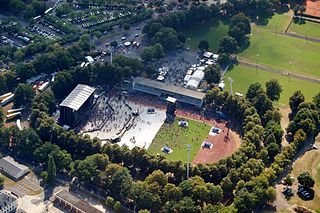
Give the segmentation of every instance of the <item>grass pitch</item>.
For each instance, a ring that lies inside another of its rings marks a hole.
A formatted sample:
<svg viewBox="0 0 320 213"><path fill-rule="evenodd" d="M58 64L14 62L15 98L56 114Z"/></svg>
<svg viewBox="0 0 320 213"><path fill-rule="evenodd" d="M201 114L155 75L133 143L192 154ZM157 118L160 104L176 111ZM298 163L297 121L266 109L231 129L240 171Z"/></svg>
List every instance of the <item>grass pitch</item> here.
<svg viewBox="0 0 320 213"><path fill-rule="evenodd" d="M258 69L257 73L255 68L248 67L241 65L237 65L232 70L227 73L227 76L231 76L234 81L233 86L233 92L239 92L245 95L246 92L250 84L257 82L261 83L265 88L265 82L271 79L277 79L281 85L283 89L283 91L280 97L279 104L284 105L288 105L289 101L289 97L293 94L293 92L297 90L301 90L305 96L307 101L311 101L314 96L320 91L320 84L310 82L294 78L291 77L291 81L289 83L289 77L278 74L268 72ZM229 83L226 83L227 90L229 90Z"/></svg>
<svg viewBox="0 0 320 213"><path fill-rule="evenodd" d="M253 62L257 62L257 54L259 54L258 63L277 69L284 69L289 70L290 68L289 62L292 62L291 72L297 72L319 77L320 75L319 69L320 65L320 54L318 54L320 51L320 43L308 42L302 39L293 38L288 36L277 34L273 32L256 28L253 30L253 34L250 38L250 44L248 48L241 52L238 56L245 59L249 60Z"/></svg>
<svg viewBox="0 0 320 213"><path fill-rule="evenodd" d="M205 25L201 25L193 26L183 32L187 35L187 45L189 45L191 49L196 50L198 49L198 45L201 40L205 40L209 42L209 50L215 52L218 50L219 41L222 37L227 35L229 29L228 25L224 23L220 21L218 22Z"/></svg>
<svg viewBox="0 0 320 213"><path fill-rule="evenodd" d="M274 14L271 19L269 19L264 22L256 23L256 27L274 32L284 32L288 26L292 18L291 15L287 14Z"/></svg>
<svg viewBox="0 0 320 213"><path fill-rule="evenodd" d="M288 32L297 34L308 37L320 38L320 23L316 23L302 20L301 22L293 22L288 30Z"/></svg>
<svg viewBox="0 0 320 213"><path fill-rule="evenodd" d="M199 122L198 121L185 119L188 120L188 128L180 127L178 124L178 120L182 118L177 117L174 124L168 124L164 123L157 134L148 150L150 152L155 155L158 153L164 156L170 160L180 160L183 162L187 162L187 144L191 144L190 158L190 162L192 161L202 143L207 137L211 128L211 126L205 123ZM166 154L161 151L161 147L167 146L174 151L170 154Z"/></svg>
<svg viewBox="0 0 320 213"><path fill-rule="evenodd" d="M316 212L320 212L320 167L319 169L320 161L320 151L318 150L313 150L305 153L300 159L296 161L295 166L294 164L292 174L295 178L297 182L297 180L298 175L303 172L308 171L314 179L315 180L315 184L313 188L314 192L315 191L313 200L309 201L305 201L300 198L295 194L289 201L289 204L296 204L306 206L306 207L316 211Z"/></svg>

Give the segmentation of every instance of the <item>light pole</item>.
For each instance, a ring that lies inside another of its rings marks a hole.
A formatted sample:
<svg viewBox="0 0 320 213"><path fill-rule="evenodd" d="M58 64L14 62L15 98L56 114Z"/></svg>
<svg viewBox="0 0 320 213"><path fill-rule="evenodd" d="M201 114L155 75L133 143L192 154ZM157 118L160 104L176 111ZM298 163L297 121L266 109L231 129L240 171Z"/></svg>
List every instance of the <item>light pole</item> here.
<svg viewBox="0 0 320 213"><path fill-rule="evenodd" d="M289 70L288 74L289 82L291 82L291 74L292 62L289 62Z"/></svg>
<svg viewBox="0 0 320 213"><path fill-rule="evenodd" d="M230 85L230 94L233 95L233 86L232 88L233 79L230 77L228 77L228 78Z"/></svg>
<svg viewBox="0 0 320 213"><path fill-rule="evenodd" d="M190 154L191 148L190 144L187 144L187 180L189 180L190 165Z"/></svg>
<svg viewBox="0 0 320 213"><path fill-rule="evenodd" d="M256 57L256 74L258 74L258 66L259 54L257 54Z"/></svg>
<svg viewBox="0 0 320 213"><path fill-rule="evenodd" d="M306 43L308 43L308 38L309 28L307 28L306 31Z"/></svg>
<svg viewBox="0 0 320 213"><path fill-rule="evenodd" d="M113 55L113 47L109 47L109 49L108 49L110 53L110 62L112 65Z"/></svg>

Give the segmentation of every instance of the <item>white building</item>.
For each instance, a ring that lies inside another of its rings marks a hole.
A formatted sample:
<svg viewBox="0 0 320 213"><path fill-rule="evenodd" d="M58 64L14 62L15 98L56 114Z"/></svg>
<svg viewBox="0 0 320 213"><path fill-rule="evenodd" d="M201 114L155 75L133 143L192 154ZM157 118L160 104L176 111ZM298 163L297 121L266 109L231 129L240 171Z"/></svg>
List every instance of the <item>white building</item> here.
<svg viewBox="0 0 320 213"><path fill-rule="evenodd" d="M17 196L14 195L10 192L2 190L1 192L0 190L0 213L11 213L16 212L17 206L18 205L17 200Z"/></svg>
<svg viewBox="0 0 320 213"><path fill-rule="evenodd" d="M90 56L86 56L85 58L87 62L91 63L91 65L94 61L94 59Z"/></svg>

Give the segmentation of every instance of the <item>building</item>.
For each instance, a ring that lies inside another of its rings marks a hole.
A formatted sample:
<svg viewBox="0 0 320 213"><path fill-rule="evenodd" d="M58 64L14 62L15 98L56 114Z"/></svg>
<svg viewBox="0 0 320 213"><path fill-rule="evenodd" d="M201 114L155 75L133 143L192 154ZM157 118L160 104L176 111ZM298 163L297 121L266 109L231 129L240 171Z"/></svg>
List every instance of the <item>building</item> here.
<svg viewBox="0 0 320 213"><path fill-rule="evenodd" d="M71 212L78 213L102 213L102 212L95 208L85 201L82 200L74 195L68 191L64 189L54 194L53 199L54 197L54 204L59 205Z"/></svg>
<svg viewBox="0 0 320 213"><path fill-rule="evenodd" d="M20 164L14 160L14 159L9 156L7 156L0 159L0 171L14 180L17 181L21 179L23 177L29 172L29 168L27 166Z"/></svg>
<svg viewBox="0 0 320 213"><path fill-rule="evenodd" d="M1 190L3 191L0 191L0 213L11 213L16 212L16 211L18 204L17 199L18 197L10 192Z"/></svg>
<svg viewBox="0 0 320 213"><path fill-rule="evenodd" d="M86 56L85 59L88 63L92 64L94 61L94 59L90 56Z"/></svg>
<svg viewBox="0 0 320 213"><path fill-rule="evenodd" d="M94 97L94 93L95 89L92 87L82 84L78 84L73 90L64 100L59 106L60 108L60 122L67 125L72 126L78 121L83 113L92 105Z"/></svg>
<svg viewBox="0 0 320 213"><path fill-rule="evenodd" d="M205 93L195 91L191 90L185 88L172 85L161 82L148 79L140 77L138 77L134 79L133 84L133 88L134 90L150 94L155 95L165 100L169 96L176 99L179 102L186 103L200 108L202 105L204 100L205 94Z"/></svg>

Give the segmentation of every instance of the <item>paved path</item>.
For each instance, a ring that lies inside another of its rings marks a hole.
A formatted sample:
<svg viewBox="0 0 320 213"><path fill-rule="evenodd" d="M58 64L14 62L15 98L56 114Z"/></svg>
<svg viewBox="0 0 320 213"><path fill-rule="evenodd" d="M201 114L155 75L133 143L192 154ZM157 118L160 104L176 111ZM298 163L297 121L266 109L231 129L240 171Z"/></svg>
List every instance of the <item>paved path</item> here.
<svg viewBox="0 0 320 213"><path fill-rule="evenodd" d="M306 40L306 42L312 41L310 42L320 43L320 39L308 36L307 38L305 35L301 35L293 33L277 33L285 36L287 36L300 39Z"/></svg>
<svg viewBox="0 0 320 213"><path fill-rule="evenodd" d="M265 65L259 64L254 63L244 59L238 59L239 63L246 66L254 68L257 68L265 71L283 75L286 76L288 76L289 70L280 69L276 69L269 67ZM303 74L293 72L289 72L291 77L307 81L314 83L320 83L320 78Z"/></svg>

